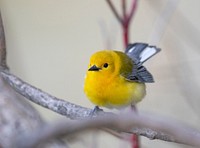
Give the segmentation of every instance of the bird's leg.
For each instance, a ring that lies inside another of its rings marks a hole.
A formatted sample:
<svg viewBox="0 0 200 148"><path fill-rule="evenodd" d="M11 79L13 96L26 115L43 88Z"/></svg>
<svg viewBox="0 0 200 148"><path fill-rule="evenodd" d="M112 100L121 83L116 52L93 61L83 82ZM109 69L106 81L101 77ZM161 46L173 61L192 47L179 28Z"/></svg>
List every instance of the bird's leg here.
<svg viewBox="0 0 200 148"><path fill-rule="evenodd" d="M100 109L99 106L95 106L93 110L90 112L90 116L92 116L98 114L98 113L103 111L103 109Z"/></svg>
<svg viewBox="0 0 200 148"><path fill-rule="evenodd" d="M137 113L137 109L135 104L133 102L130 107L131 111L134 111L132 112Z"/></svg>

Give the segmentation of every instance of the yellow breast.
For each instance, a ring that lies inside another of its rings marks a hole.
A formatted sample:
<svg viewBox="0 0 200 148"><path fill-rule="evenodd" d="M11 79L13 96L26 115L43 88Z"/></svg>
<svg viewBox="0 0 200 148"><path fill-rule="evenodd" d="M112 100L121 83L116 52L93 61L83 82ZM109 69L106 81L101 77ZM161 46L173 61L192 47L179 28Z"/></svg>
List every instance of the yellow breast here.
<svg viewBox="0 0 200 148"><path fill-rule="evenodd" d="M133 103L137 103L138 102L144 97L145 93L145 84L141 83L135 83L126 81L124 78L120 77L115 79L114 81L110 82L105 79L106 80L102 80L92 77L89 74L89 77L87 76L86 75L84 89L85 93L91 102L95 104L95 105L102 106L110 108L116 108L123 107L129 105Z"/></svg>

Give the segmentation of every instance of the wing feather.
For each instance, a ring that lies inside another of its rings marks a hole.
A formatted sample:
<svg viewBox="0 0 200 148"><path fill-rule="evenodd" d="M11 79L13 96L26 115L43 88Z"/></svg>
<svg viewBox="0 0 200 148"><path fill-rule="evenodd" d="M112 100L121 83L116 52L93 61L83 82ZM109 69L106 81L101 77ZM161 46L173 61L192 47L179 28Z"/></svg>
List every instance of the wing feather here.
<svg viewBox="0 0 200 148"><path fill-rule="evenodd" d="M133 61L134 65L132 72L130 74L126 75L126 79L130 81L140 82L145 83L150 83L154 82L154 80L152 74L143 66L142 65L143 63L159 52L162 49L155 47L157 46L149 46L148 44L144 43L133 43L135 44L130 44L127 48L125 52Z"/></svg>

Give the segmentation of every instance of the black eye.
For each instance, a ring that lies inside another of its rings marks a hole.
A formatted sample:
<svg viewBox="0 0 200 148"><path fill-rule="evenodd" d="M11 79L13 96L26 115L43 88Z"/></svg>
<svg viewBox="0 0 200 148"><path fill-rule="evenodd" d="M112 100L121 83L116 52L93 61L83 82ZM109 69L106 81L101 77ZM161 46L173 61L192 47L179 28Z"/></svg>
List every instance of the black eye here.
<svg viewBox="0 0 200 148"><path fill-rule="evenodd" d="M106 63L102 66L105 68L109 67L108 66L108 63Z"/></svg>

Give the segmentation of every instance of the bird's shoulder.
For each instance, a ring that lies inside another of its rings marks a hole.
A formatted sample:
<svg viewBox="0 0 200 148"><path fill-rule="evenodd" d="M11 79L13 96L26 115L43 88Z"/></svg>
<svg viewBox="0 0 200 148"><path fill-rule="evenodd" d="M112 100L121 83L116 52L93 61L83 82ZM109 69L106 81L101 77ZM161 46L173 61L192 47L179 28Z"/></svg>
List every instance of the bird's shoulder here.
<svg viewBox="0 0 200 148"><path fill-rule="evenodd" d="M126 77L132 73L134 67L134 63L131 58L124 53L125 52L117 51L113 51L118 55L119 59L118 61L120 62L118 64L120 65L120 69L119 71L120 75L124 76L125 77Z"/></svg>
<svg viewBox="0 0 200 148"><path fill-rule="evenodd" d="M146 82L150 83L154 82L153 77L149 71L142 65L139 65L132 60L134 59L132 59L125 53L119 51L115 51L118 55L120 58L120 75L124 77L127 81L136 82L142 82L142 83Z"/></svg>

